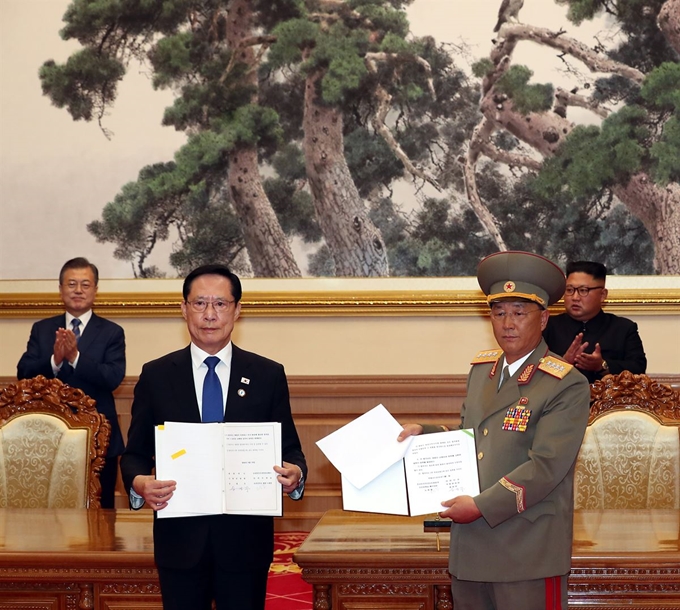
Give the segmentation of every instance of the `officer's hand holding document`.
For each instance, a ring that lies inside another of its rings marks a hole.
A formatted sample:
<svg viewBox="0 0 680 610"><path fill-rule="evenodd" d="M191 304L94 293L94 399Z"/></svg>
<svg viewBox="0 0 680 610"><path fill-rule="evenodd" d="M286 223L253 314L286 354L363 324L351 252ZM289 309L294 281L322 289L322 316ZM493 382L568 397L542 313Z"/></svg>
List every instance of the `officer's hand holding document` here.
<svg viewBox="0 0 680 610"><path fill-rule="evenodd" d="M191 516L211 514L282 515L282 490L272 466L281 464L281 426L280 422L252 423L187 423L168 422L155 428L155 443L156 475L158 479L176 481L176 489L166 508L157 512L158 518Z"/></svg>
<svg viewBox="0 0 680 610"><path fill-rule="evenodd" d="M383 405L379 405L316 443L321 450L342 475L343 509L350 510L414 516L439 512L443 509L441 502L460 495L479 495L479 487L474 436L473 430L459 430L409 437L403 443L396 440L403 428Z"/></svg>

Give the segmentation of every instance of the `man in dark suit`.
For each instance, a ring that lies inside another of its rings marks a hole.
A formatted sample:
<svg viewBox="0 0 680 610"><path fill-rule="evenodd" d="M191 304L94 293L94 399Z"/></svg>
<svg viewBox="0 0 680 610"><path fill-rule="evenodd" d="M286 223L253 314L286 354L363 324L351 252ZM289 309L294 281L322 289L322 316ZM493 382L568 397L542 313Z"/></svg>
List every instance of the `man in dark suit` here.
<svg viewBox="0 0 680 610"><path fill-rule="evenodd" d="M256 354L244 351L231 343L231 335L241 310L241 284L239 278L223 265L206 265L193 270L184 281L182 311L191 339L191 345L144 365L135 390L127 447L121 462L124 483L130 494L132 509L148 503L155 512L167 507L176 487L176 481L156 480L154 473L154 427L167 421L197 423L205 421L252 422L280 421L282 429L282 467L272 465L284 492L294 499L302 498L307 467L291 412L287 382L283 366ZM267 576L273 556L273 520L272 516L214 515L154 519L154 550L165 610L209 610L214 599L218 610L264 610ZM219 414L210 414L214 384L220 385Z"/></svg>
<svg viewBox="0 0 680 610"><path fill-rule="evenodd" d="M602 308L608 294L605 285L607 270L604 264L588 261L578 261L568 263L564 299L565 313L550 317L544 333L545 340L551 350L563 356L565 360L576 367L592 383L609 374L618 374L625 370L638 374L645 372L647 361L637 325L629 319L604 312Z"/></svg>
<svg viewBox="0 0 680 610"><path fill-rule="evenodd" d="M488 300L493 334L501 349L483 350L473 359L459 427L474 430L477 452L480 493L474 497L463 495L443 500L441 516L452 519L449 570L452 576L453 607L457 610L567 610L567 578L570 571L573 530L573 483L575 462L588 422L590 390L586 379L571 366L549 350L541 335L549 318L548 306L560 299L566 282L561 270L547 259L527 252L500 252L486 257L479 265L477 279ZM411 435L441 431L442 427L407 424L399 437L400 441Z"/></svg>
<svg viewBox="0 0 680 610"><path fill-rule="evenodd" d="M67 261L62 267L59 277L59 291L66 310L65 314L39 321L33 325L27 347L17 366L18 379L31 378L40 374L50 379L56 377L65 383L81 390L96 401L97 410L106 416L111 425L111 437L104 467L100 474L102 490L101 502L102 508L113 508L119 456L123 453L124 444L117 416L113 393L124 378L126 365L124 331L119 325L98 316L91 310L98 290L98 269L86 259L79 257Z"/></svg>

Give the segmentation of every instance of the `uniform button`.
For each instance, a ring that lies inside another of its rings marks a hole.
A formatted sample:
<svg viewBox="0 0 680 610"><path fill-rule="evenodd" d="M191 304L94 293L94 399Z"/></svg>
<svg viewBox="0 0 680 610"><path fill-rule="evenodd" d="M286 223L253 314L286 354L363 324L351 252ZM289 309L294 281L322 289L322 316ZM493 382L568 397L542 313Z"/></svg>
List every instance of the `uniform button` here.
<svg viewBox="0 0 680 610"><path fill-rule="evenodd" d="M483 433L484 436L487 436L488 434L488 428L484 428Z"/></svg>
<svg viewBox="0 0 680 610"><path fill-rule="evenodd" d="M478 459L480 460L482 459L484 455L483 452L479 452L478 455Z"/></svg>

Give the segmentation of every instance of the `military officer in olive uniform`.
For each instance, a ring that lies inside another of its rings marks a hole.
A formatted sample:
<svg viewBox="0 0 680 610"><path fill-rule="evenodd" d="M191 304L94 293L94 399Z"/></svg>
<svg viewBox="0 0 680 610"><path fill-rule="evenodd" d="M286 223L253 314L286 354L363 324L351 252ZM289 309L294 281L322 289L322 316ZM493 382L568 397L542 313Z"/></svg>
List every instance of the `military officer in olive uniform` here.
<svg viewBox="0 0 680 610"><path fill-rule="evenodd" d="M548 305L560 300L565 288L565 275L549 260L527 252L500 252L486 257L479 265L477 278L489 304L494 335L501 349L483 350L474 358L468 380L467 395L461 411L461 427L475 430L481 494L474 497L460 496L443 501L440 516L452 519L449 567L452 577L454 610L567 610L567 576L570 570L573 523L573 469L589 418L589 383L576 369L549 351L541 335L548 321ZM415 434L441 431L441 427L406 424L399 440Z"/></svg>

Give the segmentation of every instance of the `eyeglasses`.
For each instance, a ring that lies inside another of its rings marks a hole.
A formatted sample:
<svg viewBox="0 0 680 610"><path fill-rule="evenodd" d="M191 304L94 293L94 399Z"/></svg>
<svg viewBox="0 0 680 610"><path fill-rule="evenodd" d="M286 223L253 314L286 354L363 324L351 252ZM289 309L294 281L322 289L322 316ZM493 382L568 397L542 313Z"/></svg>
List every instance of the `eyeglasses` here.
<svg viewBox="0 0 680 610"><path fill-rule="evenodd" d="M565 290L565 296L572 296L576 291L582 297L587 297L590 291L598 289L604 289L604 286L597 286L593 287L583 286L575 287L571 286L567 286Z"/></svg>
<svg viewBox="0 0 680 610"><path fill-rule="evenodd" d="M207 308L209 304L211 304L215 312L219 314L228 310L231 304L235 303L235 300L217 299L213 300L201 299L197 299L193 301L186 301L193 311L200 313L204 312Z"/></svg>
<svg viewBox="0 0 680 610"><path fill-rule="evenodd" d="M93 288L94 284L88 281L84 281L80 282L73 280L66 282L66 287L70 290L76 290L79 286L82 291L88 291Z"/></svg>
<svg viewBox="0 0 680 610"><path fill-rule="evenodd" d="M540 309L535 309L528 311L514 311L496 310L492 310L490 313L491 318L497 321L502 321L507 319L515 322L520 323L524 321L528 315L536 312L543 311Z"/></svg>

